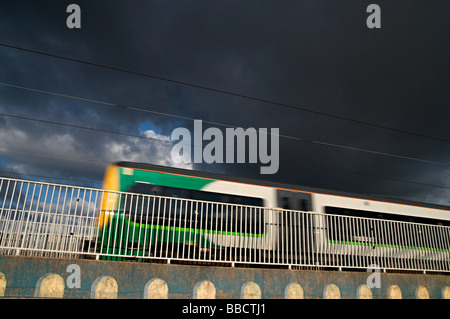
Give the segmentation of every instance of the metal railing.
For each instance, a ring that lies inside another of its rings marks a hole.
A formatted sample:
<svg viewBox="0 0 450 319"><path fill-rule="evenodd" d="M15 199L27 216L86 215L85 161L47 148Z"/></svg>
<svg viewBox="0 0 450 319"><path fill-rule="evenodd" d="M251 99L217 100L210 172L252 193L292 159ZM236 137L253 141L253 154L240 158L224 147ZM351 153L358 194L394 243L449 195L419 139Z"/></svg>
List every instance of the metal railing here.
<svg viewBox="0 0 450 319"><path fill-rule="evenodd" d="M5 178L0 178L0 254L118 260L145 260L156 259L205 262L276 265L291 267L338 268L367 268L375 265L381 269L450 272L450 227L424 224L286 210L158 196L144 195Z"/></svg>

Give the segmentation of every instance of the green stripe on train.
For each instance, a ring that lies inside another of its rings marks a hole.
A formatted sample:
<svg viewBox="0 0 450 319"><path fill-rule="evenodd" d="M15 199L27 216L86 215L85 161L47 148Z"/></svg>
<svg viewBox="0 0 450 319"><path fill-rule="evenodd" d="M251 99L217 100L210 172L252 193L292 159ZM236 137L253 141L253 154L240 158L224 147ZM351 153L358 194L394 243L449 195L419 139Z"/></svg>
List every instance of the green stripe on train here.
<svg viewBox="0 0 450 319"><path fill-rule="evenodd" d="M214 182L214 180L209 179L164 173L141 170L136 169L120 168L120 187L119 191L127 191L129 187L140 181L143 182L147 182L152 184L161 186L182 188L194 190L200 190L210 183Z"/></svg>
<svg viewBox="0 0 450 319"><path fill-rule="evenodd" d="M356 246L377 247L392 248L401 249L418 250L433 251L450 252L450 250L448 249L435 248L427 247L404 246L400 245L380 244L379 243L359 242L345 241L333 240L329 239L328 242L334 244L349 245Z"/></svg>
<svg viewBox="0 0 450 319"><path fill-rule="evenodd" d="M99 239L103 242L102 253L111 254L130 255L129 251L133 249L144 249L141 247L148 247L160 243L170 243L192 245L197 245L205 247L214 247L215 243L206 238L206 235L214 235L244 237L250 237L259 238L264 236L264 234L245 233L241 232L220 231L204 229L184 227L155 225L149 224L142 224L118 217L114 217L106 229L102 230L99 234Z"/></svg>
<svg viewBox="0 0 450 319"><path fill-rule="evenodd" d="M212 230L196 228L188 227L170 226L162 226L158 225L146 224L137 223L127 220L131 225L137 228L141 228L162 229L169 230L169 227L171 231L176 230L174 231L193 232L198 232L204 234L213 234L230 236L249 237L253 237L258 238L263 237L263 234L247 233L239 232L235 232L216 230Z"/></svg>

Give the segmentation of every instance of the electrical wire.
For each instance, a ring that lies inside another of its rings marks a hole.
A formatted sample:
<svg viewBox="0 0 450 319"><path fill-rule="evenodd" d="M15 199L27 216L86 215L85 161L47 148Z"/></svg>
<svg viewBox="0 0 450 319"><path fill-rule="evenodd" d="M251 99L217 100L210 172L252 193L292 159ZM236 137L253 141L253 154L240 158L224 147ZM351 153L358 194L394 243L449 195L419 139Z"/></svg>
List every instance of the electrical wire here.
<svg viewBox="0 0 450 319"><path fill-rule="evenodd" d="M153 111L139 107L129 106L125 106L113 103L91 99L49 91L32 88L0 82L0 85L8 87L61 97L93 103L104 105L135 110L154 114L182 119L192 121L196 120L195 118L176 115L169 113ZM310 142L321 145L369 153L403 159L437 165L446 166L450 166L448 163L427 160L413 157L371 150L332 143L314 140L307 140L303 138L288 135L278 134L279 137L300 141ZM0 116L9 117L28 120L51 124L59 125L76 128L102 132L106 133L115 134L131 137L150 139L161 141L166 141L165 140L126 133L99 129L51 121L38 119L15 115L0 113ZM202 120L202 122L215 125L233 128L237 126L216 122ZM267 133L270 135L273 133L269 132ZM173 143L173 141L167 141L168 142Z"/></svg>
<svg viewBox="0 0 450 319"><path fill-rule="evenodd" d="M179 85L200 89L222 94L274 105L280 107L292 109L341 120L374 127L420 137L450 143L450 139L432 136L415 132L409 131L369 122L319 111L314 110L294 105L271 100L257 97L224 90L187 82L140 72L128 70L123 68L116 67L68 57L63 56L17 46L4 43L0 43L0 46L31 53L45 56L92 66L144 77Z"/></svg>
<svg viewBox="0 0 450 319"><path fill-rule="evenodd" d="M269 104L337 119L393 131L401 133L435 140L445 142L450 142L450 140L444 138L432 136L377 124L313 110L298 106L228 91L162 77L100 64L82 60L19 47L2 43L0 43L1 46L24 51L74 62L140 76L205 90ZM139 111L187 120L195 120L194 118L150 110L131 106L127 106L96 100L36 89L5 83L0 83L0 85L68 98L93 103ZM312 140L310 142L321 145L387 156L439 165L449 166L450 164L446 163L426 160L412 157L399 155L325 142ZM119 132L98 129L69 124L43 120L8 114L0 114L0 116L6 116L20 119L31 120L43 123L59 125L80 129L84 129L113 134L117 134L125 136L152 139L161 142L169 142L165 140ZM349 173L379 178L431 187L450 189L444 186L416 182L376 175L317 165L313 164L313 166L341 171ZM0 147L0 151L14 152L28 155L52 158L63 160L77 161L92 164L96 164L107 165L104 163L76 159L65 157L39 154L28 152L8 150ZM209 121L203 121L204 123L229 127L236 127L227 124ZM306 141L305 139L286 135L279 135L280 137L302 141Z"/></svg>

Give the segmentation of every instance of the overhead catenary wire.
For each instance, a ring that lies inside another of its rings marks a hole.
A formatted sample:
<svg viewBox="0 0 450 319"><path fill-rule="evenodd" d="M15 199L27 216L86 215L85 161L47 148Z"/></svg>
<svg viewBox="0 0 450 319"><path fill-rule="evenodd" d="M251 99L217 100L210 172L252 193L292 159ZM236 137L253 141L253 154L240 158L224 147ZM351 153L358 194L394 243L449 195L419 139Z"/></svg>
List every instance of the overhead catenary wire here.
<svg viewBox="0 0 450 319"><path fill-rule="evenodd" d="M375 178L383 179L393 181L430 187L444 189L450 189L450 187L445 186L426 183L417 182L406 180L389 177L378 175L365 173L349 170L309 163L286 159L288 161L297 164L307 165L309 166L334 170L341 171L347 173ZM23 155L50 158L67 161L77 162L105 166L109 164L104 162L87 160L77 158L61 156L50 155L40 154L32 152L24 151L20 151L3 148L0 148L0 152L18 153ZM26 173L22 173L22 175L27 175Z"/></svg>
<svg viewBox="0 0 450 319"><path fill-rule="evenodd" d="M279 107L287 108L336 119L374 127L429 139L450 143L450 139L438 137L387 126L379 124L355 119L325 112L314 110L308 108L267 99L224 90L184 81L177 80L155 75L102 64L74 58L59 55L9 44L4 43L0 43L0 46L31 53L87 65L116 71L120 72L153 79L170 83L209 91L226 95L233 96L253 101L265 103Z"/></svg>
<svg viewBox="0 0 450 319"><path fill-rule="evenodd" d="M91 99L44 90L16 85L8 83L0 82L0 85L13 88L25 90L29 91L72 99L109 106L134 110L139 111L191 121L197 120L195 118L177 115L165 112L160 112L133 106L126 106L114 103ZM320 145L368 153L396 158L432 164L444 166L450 166L449 163L427 160L419 158L371 150L321 141L313 140L305 140L304 138L280 134L276 134L280 137L300 141L306 141ZM95 131L132 137L151 139L160 141L174 143L171 141L126 133L95 128L86 127L78 125L57 122L53 121L31 118L23 116L8 114L4 113L0 113L0 116L22 119L45 123ZM204 120L202 122L210 124L233 128L237 127L229 124L228 124ZM269 135L273 133L268 132Z"/></svg>
<svg viewBox="0 0 450 319"><path fill-rule="evenodd" d="M296 164L306 165L321 168L329 169L351 174L376 178L417 185L445 189L450 189L450 188L445 186L426 183L418 182L372 174L349 170L332 167L294 160L290 159L286 159L286 161ZM0 114L0 116L8 116L14 118L25 120L36 121L42 123L65 126L73 128L91 130L105 133L118 134L130 137L144 138L161 142L173 143L173 141L135 135L130 134L85 127L69 124L54 122L52 121L29 118L22 116L17 116ZM34 156L69 161L104 166L109 163L106 163L93 160L88 160L70 157L50 155L34 153L34 152L14 150L4 148L0 148L0 152L4 152L15 153L30 156ZM316 140L311 142L317 142ZM23 175L27 175L24 172Z"/></svg>
<svg viewBox="0 0 450 319"><path fill-rule="evenodd" d="M346 170L342 169L315 164L302 162L289 159L285 160L295 164L299 164L328 169L335 170L367 177L377 178L399 182L424 186L443 189L450 189L450 188L445 186L426 183L417 182L389 177L378 175L359 172L350 170ZM23 155L32 156L55 159L74 162L78 162L86 164L104 166L108 164L108 163L101 162L93 160L88 160L70 157L42 154L26 151L13 150L4 148L0 148L0 152L16 153ZM54 122L46 121L39 120L38 122L46 122L49 124L54 124L72 127L75 128L84 128L80 126L62 124L58 124ZM169 141L151 138L150 138L160 142L171 142ZM104 130L92 129L95 131L105 132ZM137 137L146 138L141 136L131 136L133 137ZM21 117L15 117L18 118L25 119L27 118ZM28 175L30 174L22 173L22 175ZM117 134L117 132L111 132L106 133L113 133ZM11 172L7 172L10 173L15 174L17 173ZM85 128L90 130L92 128Z"/></svg>
<svg viewBox="0 0 450 319"><path fill-rule="evenodd" d="M375 123L364 122L317 111L305 109L296 106L239 94L189 83L155 76L151 75L89 62L55 55L47 53L6 45L0 43L0 46L4 46L36 53L71 61L109 69L165 81L177 84L189 86L235 96L261 102L269 103L275 105L298 109L298 110L313 113L338 119L390 130L406 134L418 136L445 142L450 142L450 140L443 138L430 136L394 128L379 125ZM144 109L132 106L127 106L73 96L47 91L17 86L10 84L2 83L2 85L7 86L25 89L32 91L49 94L58 95L63 97L81 100L87 102L95 103L127 109L174 117L187 120L195 120L189 117ZM310 142L321 145L357 151L371 153L384 156L388 156L417 161L433 164L449 166L448 163L437 162L416 158L394 154L386 153L349 146L312 140L307 140L297 137L283 135L279 135L281 137ZM380 176L345 170L350 173L394 180L401 182L448 189L447 187L410 181L388 178ZM111 133L134 137L147 138L141 136L119 132L115 132L93 128L87 128L70 124L60 123L57 125L64 125L82 129L88 129L96 131L102 131L105 133ZM231 125L209 121L203 121L205 123L230 127L236 127ZM341 169L322 166L320 167L339 170ZM34 154L30 153L27 155L40 156L40 154ZM38 120L43 123L46 120ZM157 139L159 142L164 140ZM48 124L57 124L55 122ZM9 151L4 149L2 151Z"/></svg>

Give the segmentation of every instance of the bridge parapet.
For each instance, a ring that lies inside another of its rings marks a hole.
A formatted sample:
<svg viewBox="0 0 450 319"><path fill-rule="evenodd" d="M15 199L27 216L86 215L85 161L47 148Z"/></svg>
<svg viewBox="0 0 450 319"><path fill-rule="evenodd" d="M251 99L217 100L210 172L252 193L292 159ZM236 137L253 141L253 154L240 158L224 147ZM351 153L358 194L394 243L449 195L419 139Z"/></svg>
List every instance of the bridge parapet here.
<svg viewBox="0 0 450 319"><path fill-rule="evenodd" d="M314 299L330 298L353 299L386 299L391 298L414 299L419 298L450 299L450 277L443 275L379 273L381 286L369 288L368 278L374 273L360 272L244 268L144 263L30 257L0 256L0 298L66 298L70 299L89 298L150 299L154 298L167 299L187 299L198 298L221 299L247 299L251 298L272 299L297 298ZM79 267L70 267L75 264Z"/></svg>

